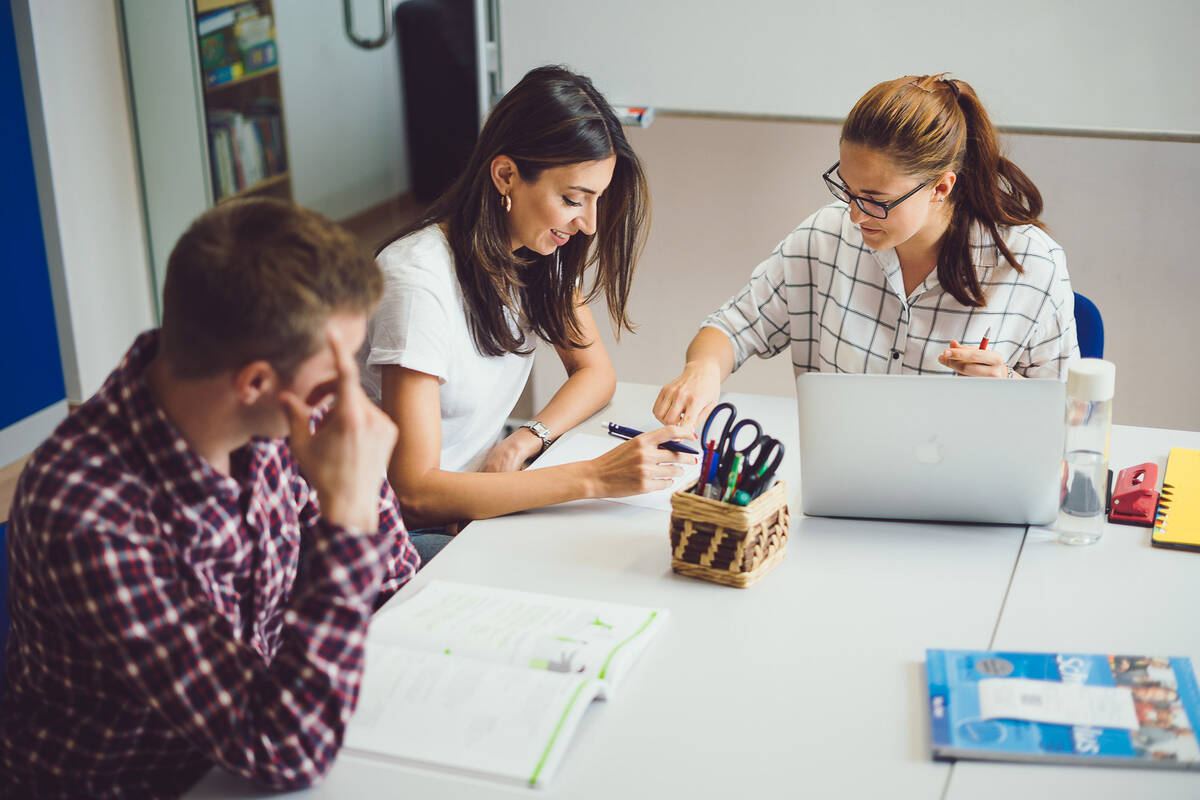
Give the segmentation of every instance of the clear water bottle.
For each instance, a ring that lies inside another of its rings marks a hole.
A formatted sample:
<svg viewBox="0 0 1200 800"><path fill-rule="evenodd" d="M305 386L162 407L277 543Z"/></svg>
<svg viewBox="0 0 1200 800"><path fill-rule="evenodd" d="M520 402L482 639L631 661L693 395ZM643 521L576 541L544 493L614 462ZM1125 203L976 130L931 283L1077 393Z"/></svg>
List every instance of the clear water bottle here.
<svg viewBox="0 0 1200 800"><path fill-rule="evenodd" d="M1060 542L1075 545L1091 544L1100 539L1105 522L1108 459L1115 377L1115 364L1099 359L1081 359L1069 367L1066 391L1066 429L1064 449L1062 500L1056 526Z"/></svg>

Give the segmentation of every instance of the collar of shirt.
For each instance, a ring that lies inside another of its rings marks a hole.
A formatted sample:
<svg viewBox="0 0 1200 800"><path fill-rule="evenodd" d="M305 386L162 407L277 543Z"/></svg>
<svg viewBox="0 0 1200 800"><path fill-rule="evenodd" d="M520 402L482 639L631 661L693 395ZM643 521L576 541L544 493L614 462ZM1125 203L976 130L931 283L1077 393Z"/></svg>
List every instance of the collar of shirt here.
<svg viewBox="0 0 1200 800"><path fill-rule="evenodd" d="M201 504L215 496L224 503L236 504L242 489L236 480L217 471L196 453L165 414L143 377L158 350L160 331L152 330L139 335L111 378L100 391L107 395L109 412L124 416L133 435L133 446L141 450L161 479L161 485L187 505ZM246 457L249 444L235 452L231 461L237 463Z"/></svg>
<svg viewBox="0 0 1200 800"><path fill-rule="evenodd" d="M845 218L849 227L843 234L844 239L863 248L872 254L884 275L888 286L899 299L909 306L926 293L941 286L935 268L909 296L905 295L900 260L895 248L875 250L866 245L858 227L849 222L849 213ZM972 221L968 235L968 244L979 281L985 286L999 260L999 250L991 236L979 221Z"/></svg>

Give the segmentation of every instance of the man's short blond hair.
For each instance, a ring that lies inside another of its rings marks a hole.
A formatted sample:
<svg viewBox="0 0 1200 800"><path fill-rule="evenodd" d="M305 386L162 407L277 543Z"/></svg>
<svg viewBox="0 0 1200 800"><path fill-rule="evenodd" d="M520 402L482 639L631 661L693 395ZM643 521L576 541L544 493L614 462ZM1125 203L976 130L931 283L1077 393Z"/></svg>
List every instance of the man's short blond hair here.
<svg viewBox="0 0 1200 800"><path fill-rule="evenodd" d="M345 229L317 213L277 199L248 198L224 202L201 215L177 242L169 258L163 293L162 352L175 374L184 377L206 377L266 359L288 381L297 366L324 345L320 335L329 316L337 310L371 314L383 291L381 270Z"/></svg>

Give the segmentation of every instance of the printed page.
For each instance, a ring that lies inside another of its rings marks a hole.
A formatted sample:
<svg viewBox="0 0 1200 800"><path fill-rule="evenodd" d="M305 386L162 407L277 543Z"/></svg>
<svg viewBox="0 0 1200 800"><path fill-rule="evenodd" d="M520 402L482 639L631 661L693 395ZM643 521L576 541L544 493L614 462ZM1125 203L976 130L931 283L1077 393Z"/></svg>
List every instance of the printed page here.
<svg viewBox="0 0 1200 800"><path fill-rule="evenodd" d="M503 663L537 670L602 679L615 685L658 629L667 614L662 610L439 581L433 581L412 598L372 620L368 640L407 648Z"/></svg>
<svg viewBox="0 0 1200 800"><path fill-rule="evenodd" d="M550 781L584 712L594 698L605 696L605 684L583 677L525 669L435 653L412 651L367 639L366 670L356 712L346 730L345 747L416 764L430 765L537 785Z"/></svg>
<svg viewBox="0 0 1200 800"><path fill-rule="evenodd" d="M557 442L538 459L530 469L538 469L591 459L602 455L625 441L616 437L595 435L586 433L576 433ZM697 480L701 464L679 463L684 469L683 475L664 488L643 494L624 497L602 498L609 501L646 508L671 512L670 498L672 494ZM678 454L662 449L662 463L677 463Z"/></svg>
<svg viewBox="0 0 1200 800"><path fill-rule="evenodd" d="M1020 678L987 678L978 682L980 713L984 718L1025 720L1055 724L1137 730L1139 725L1131 690L1127 687L1113 687Z"/></svg>

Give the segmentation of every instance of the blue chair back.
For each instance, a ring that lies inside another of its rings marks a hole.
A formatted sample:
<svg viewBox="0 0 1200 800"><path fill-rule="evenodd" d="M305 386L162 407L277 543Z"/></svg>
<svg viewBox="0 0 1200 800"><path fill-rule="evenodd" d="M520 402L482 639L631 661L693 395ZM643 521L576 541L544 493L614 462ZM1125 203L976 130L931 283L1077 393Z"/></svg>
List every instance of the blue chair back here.
<svg viewBox="0 0 1200 800"><path fill-rule="evenodd" d="M1102 358L1104 347L1104 328L1100 312L1095 304L1089 299L1076 291L1074 295L1074 312L1081 355L1086 358Z"/></svg>

